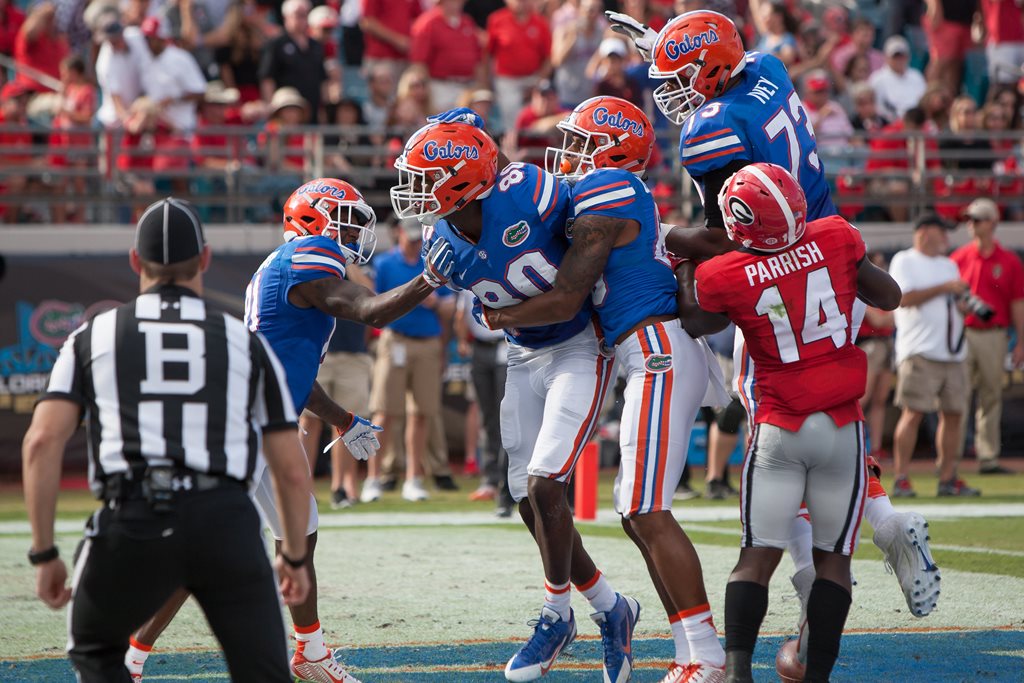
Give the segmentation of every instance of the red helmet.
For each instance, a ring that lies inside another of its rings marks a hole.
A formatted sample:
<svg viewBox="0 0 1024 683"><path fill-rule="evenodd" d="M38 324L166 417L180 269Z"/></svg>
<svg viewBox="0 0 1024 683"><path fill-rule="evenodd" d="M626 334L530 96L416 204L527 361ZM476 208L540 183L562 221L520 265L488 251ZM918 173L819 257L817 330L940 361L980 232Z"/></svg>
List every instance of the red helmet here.
<svg viewBox="0 0 1024 683"><path fill-rule="evenodd" d="M565 120L556 125L564 134L562 148L548 147L546 151L545 164L548 171L558 176L577 177L597 168L619 168L639 174L645 170L654 145L654 136L650 122L642 110L626 100L617 97L599 96L587 100L578 105Z"/></svg>
<svg viewBox="0 0 1024 683"><path fill-rule="evenodd" d="M805 231L807 204L804 191L794 177L782 167L768 163L754 163L743 168L731 176L722 187L718 197L718 201L729 237L744 247L767 252L781 251L797 243L803 236Z"/></svg>
<svg viewBox="0 0 1024 683"><path fill-rule="evenodd" d="M393 209L399 219L415 218L428 225L469 203L493 186L497 172L498 147L483 130L465 123L433 123L422 128L410 137L402 153L394 164L399 172L398 184L390 190Z"/></svg>
<svg viewBox="0 0 1024 683"><path fill-rule="evenodd" d="M694 11L680 15L664 26L654 44L649 74L652 79L666 80L653 93L655 102L664 115L675 124L680 125L706 101L721 95L731 78L742 71L745 65L745 53L740 35L735 25L728 17L713 11Z"/></svg>
<svg viewBox="0 0 1024 683"><path fill-rule="evenodd" d="M366 263L371 257L376 245L375 225L376 221L375 213L355 187L344 181L332 178L321 178L307 182L294 191L284 206L284 241L312 235L322 235L336 240L350 263Z"/></svg>

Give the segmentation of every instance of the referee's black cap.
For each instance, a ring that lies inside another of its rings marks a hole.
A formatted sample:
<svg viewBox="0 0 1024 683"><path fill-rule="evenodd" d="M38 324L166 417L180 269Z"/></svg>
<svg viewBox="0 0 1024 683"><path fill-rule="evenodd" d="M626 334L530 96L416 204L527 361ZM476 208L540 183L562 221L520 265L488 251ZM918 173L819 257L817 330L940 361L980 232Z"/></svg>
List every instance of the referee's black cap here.
<svg viewBox="0 0 1024 683"><path fill-rule="evenodd" d="M170 197L154 203L148 207L139 220L137 226L135 249L141 258L146 261L167 265L187 260L201 254L206 242L202 226L194 207L185 200Z"/></svg>

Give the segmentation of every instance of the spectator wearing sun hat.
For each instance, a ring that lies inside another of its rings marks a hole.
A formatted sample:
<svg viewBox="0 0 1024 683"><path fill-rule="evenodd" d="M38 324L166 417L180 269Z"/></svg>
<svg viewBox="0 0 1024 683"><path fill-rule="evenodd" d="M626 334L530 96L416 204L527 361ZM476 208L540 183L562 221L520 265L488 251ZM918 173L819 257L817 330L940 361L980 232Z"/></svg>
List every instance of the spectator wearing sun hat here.
<svg viewBox="0 0 1024 683"><path fill-rule="evenodd" d="M1005 248L995 239L995 231L1000 217L998 206L990 198L979 198L970 203L963 214L972 241L952 252L951 257L958 267L961 279L967 283L971 294L991 308L991 317L983 317L973 312L966 317L967 367L972 388L977 392L974 445L979 465L979 474L1008 473L999 463L1001 444L1002 391L1009 329L1013 328L1016 338L1011 360L1015 367L1024 367L1024 268L1019 257L1012 251Z"/></svg>
<svg viewBox="0 0 1024 683"><path fill-rule="evenodd" d="M522 107L528 93L539 80L549 77L551 72L551 32L547 19L535 11L535 0L506 0L506 7L496 11L487 19L487 50L494 76L494 91L498 108L505 128L509 126Z"/></svg>
<svg viewBox="0 0 1024 683"><path fill-rule="evenodd" d="M910 48L907 39L897 35L887 39L883 48L887 64L872 74L868 81L875 90L879 109L882 114L891 120L899 119L907 109L917 106L927 87L926 81L920 71L909 66Z"/></svg>

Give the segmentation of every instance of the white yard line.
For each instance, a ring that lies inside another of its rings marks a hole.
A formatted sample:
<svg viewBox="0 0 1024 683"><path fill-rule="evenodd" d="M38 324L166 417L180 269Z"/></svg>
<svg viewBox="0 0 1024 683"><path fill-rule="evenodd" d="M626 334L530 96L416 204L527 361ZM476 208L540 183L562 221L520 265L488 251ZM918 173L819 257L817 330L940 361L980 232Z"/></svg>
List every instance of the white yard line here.
<svg viewBox="0 0 1024 683"><path fill-rule="evenodd" d="M499 519L489 512L402 512L356 513L335 512L320 514L320 527L327 528L409 527L498 525L521 525L517 515L507 519ZM911 505L897 505L898 510L915 510L930 520L949 520L986 517L1024 517L1024 503L1003 503L995 504L969 503L949 505L933 504ZM688 508L683 503L673 511L676 518L685 523L698 522L739 521L738 506L699 508ZM29 533L30 529L27 521L0 522L0 536L23 535ZM74 533L82 531L86 520L59 520L55 526L58 533ZM595 524L619 527L619 516L611 509L599 510ZM702 531L735 533L731 530L712 527L698 528L689 523L688 528ZM984 552L984 550L958 546L947 546L952 550ZM999 551L998 555L1012 552ZM1012 553L1022 557L1024 553Z"/></svg>

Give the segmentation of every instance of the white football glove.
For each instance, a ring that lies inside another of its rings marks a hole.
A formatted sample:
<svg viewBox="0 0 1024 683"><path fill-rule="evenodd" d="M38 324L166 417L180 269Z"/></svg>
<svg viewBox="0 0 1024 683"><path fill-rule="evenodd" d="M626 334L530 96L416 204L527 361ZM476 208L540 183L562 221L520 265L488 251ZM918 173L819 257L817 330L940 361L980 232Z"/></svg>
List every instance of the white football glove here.
<svg viewBox="0 0 1024 683"><path fill-rule="evenodd" d="M364 461L375 454L380 447L380 443L375 433L383 431L381 427L359 416L353 414L352 422L344 432L339 429L340 435L324 448L325 454L340 440L344 443L353 457L358 460Z"/></svg>
<svg viewBox="0 0 1024 683"><path fill-rule="evenodd" d="M609 11L605 12L613 30L631 39L646 62L652 61L652 54L655 43L658 36L658 32L627 14Z"/></svg>
<svg viewBox="0 0 1024 683"><path fill-rule="evenodd" d="M436 289L444 285L449 281L455 266L455 256L453 247L445 238L438 238L430 247L424 258L424 270L421 276L432 288Z"/></svg>

